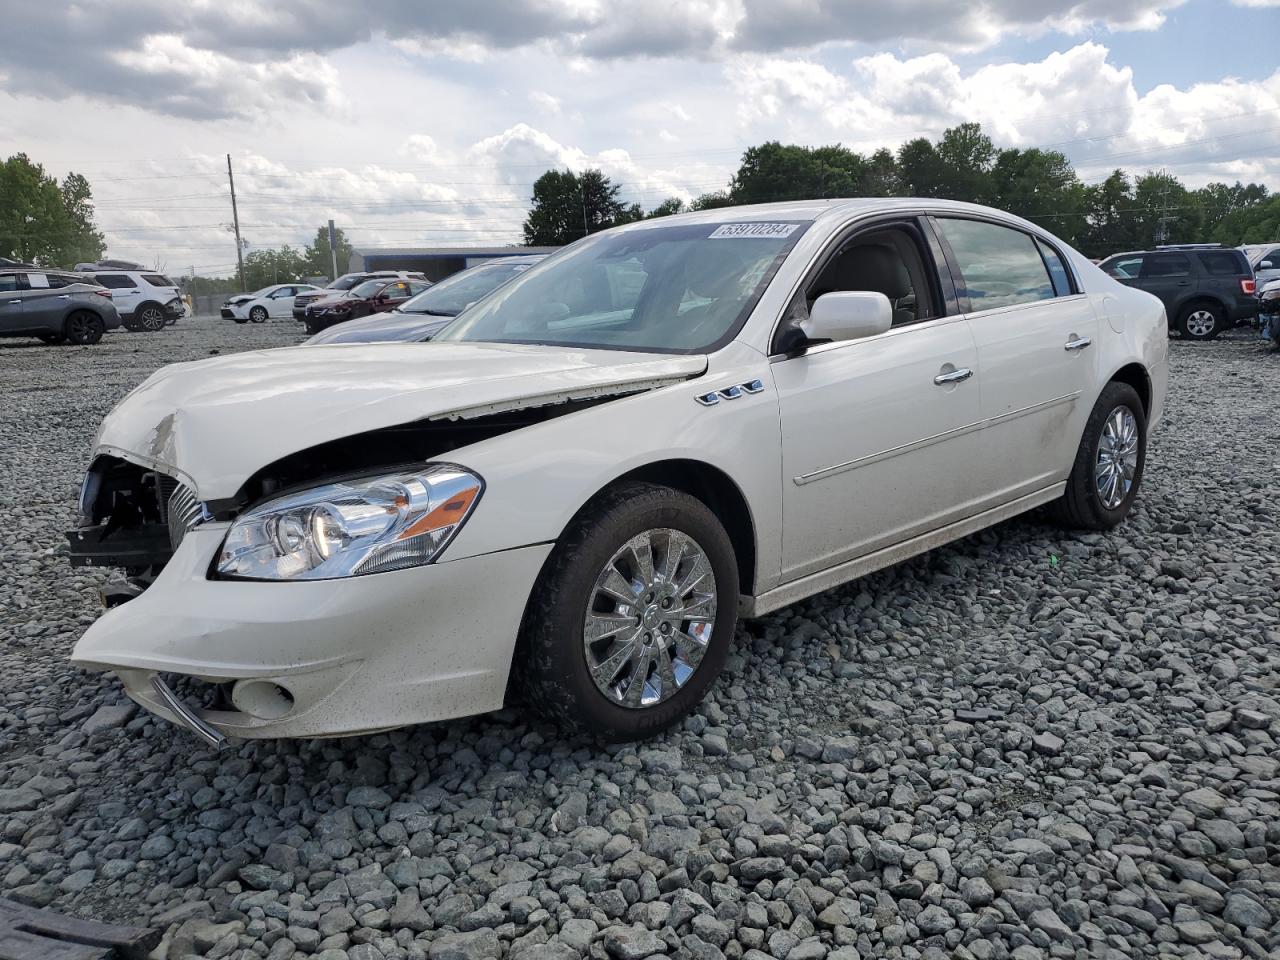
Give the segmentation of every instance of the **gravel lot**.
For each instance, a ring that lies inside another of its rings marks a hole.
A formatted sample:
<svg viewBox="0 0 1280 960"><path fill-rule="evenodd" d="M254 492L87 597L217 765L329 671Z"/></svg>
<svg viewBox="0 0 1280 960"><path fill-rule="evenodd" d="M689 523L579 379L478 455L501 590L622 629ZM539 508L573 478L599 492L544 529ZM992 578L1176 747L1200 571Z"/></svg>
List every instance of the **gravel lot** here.
<svg viewBox="0 0 1280 960"><path fill-rule="evenodd" d="M7 531L0 549L0 894L89 917L168 928L159 956L377 958L763 958L1188 956L1280 956L1280 477L1279 360L1243 333L1208 345L1174 343L1169 416L1152 445L1144 492L1131 519L1112 535L1068 536L1028 517L741 627L739 645L712 697L679 731L640 747L602 749L529 723L519 711L358 739L244 744L215 756L186 734L127 705L115 681L73 670L64 658L99 610L94 590L106 574L71 572L60 547L94 431L114 402L159 364L299 340L293 322L243 327L206 318L153 335L114 333L93 349L0 340L0 500Z"/></svg>

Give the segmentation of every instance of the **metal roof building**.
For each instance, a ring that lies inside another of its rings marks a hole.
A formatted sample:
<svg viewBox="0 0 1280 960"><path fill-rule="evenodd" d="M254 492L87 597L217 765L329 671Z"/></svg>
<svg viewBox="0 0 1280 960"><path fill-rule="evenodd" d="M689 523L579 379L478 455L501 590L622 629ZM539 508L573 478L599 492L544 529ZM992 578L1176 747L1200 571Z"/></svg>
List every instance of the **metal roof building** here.
<svg viewBox="0 0 1280 960"><path fill-rule="evenodd" d="M400 270L421 271L429 280L437 281L463 269L491 259L506 257L542 255L555 252L559 247L496 246L492 247L359 247L353 248L348 267L349 272L380 270Z"/></svg>

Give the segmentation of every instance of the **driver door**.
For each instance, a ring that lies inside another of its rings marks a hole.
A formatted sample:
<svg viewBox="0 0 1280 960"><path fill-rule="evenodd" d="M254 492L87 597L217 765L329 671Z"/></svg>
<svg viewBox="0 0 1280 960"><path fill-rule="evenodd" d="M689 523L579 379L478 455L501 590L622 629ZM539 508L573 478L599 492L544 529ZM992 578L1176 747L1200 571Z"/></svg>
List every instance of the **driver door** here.
<svg viewBox="0 0 1280 960"><path fill-rule="evenodd" d="M799 353L773 357L772 371L779 398L783 447L783 583L791 581L901 542L965 517L979 496L967 464L979 454L976 426L980 420L977 350L967 322L956 310L953 290L937 269L927 229L914 220L878 225L846 239L803 289L804 307L818 294L840 289L869 289L884 293L895 307L895 323L888 332L860 340L810 346ZM885 264L884 274L865 266L871 259Z"/></svg>
<svg viewBox="0 0 1280 960"><path fill-rule="evenodd" d="M293 300L296 290L292 287L286 287L273 292L270 298L269 307L269 315L273 318L285 317L291 314Z"/></svg>

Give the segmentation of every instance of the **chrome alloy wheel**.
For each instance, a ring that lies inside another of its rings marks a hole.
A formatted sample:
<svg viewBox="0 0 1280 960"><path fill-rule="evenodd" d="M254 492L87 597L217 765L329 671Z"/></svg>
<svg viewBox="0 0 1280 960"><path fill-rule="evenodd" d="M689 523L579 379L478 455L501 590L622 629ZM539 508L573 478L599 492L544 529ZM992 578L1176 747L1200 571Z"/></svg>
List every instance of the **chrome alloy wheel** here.
<svg viewBox="0 0 1280 960"><path fill-rule="evenodd" d="M1119 507L1131 490L1138 465L1139 447L1138 425L1135 416L1127 406L1116 406L1107 417L1099 440L1095 476L1096 489L1103 504L1107 509L1113 510Z"/></svg>
<svg viewBox="0 0 1280 960"><path fill-rule="evenodd" d="M1204 337L1210 335L1215 329L1217 322L1215 315L1210 310L1200 309L1192 312L1187 316L1184 325L1185 331L1195 337Z"/></svg>
<svg viewBox="0 0 1280 960"><path fill-rule="evenodd" d="M139 315L139 322L143 330L150 332L156 332L162 329L165 325L165 319L163 311L158 307L152 306L148 306L141 311Z"/></svg>
<svg viewBox="0 0 1280 960"><path fill-rule="evenodd" d="M648 708L670 699L693 676L709 647L717 609L715 576L708 555L698 543L682 531L664 528L645 531L630 539L610 558L593 585L584 622L584 650L589 671L597 688L615 704L628 708Z"/></svg>

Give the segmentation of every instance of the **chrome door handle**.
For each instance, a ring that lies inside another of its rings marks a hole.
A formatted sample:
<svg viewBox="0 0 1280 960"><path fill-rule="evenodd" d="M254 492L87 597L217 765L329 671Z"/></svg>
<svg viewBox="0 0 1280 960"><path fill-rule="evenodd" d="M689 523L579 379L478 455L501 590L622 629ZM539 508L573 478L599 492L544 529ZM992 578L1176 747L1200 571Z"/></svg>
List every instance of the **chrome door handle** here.
<svg viewBox="0 0 1280 960"><path fill-rule="evenodd" d="M70 295L58 295L57 298L60 299L70 299Z"/></svg>
<svg viewBox="0 0 1280 960"><path fill-rule="evenodd" d="M937 385L941 386L949 384L962 382L968 379L973 375L973 370L966 368L960 368L949 372L941 374L935 377L933 382Z"/></svg>
<svg viewBox="0 0 1280 960"><path fill-rule="evenodd" d="M1064 345L1064 349L1068 351L1078 351L1091 346L1091 338L1086 337L1073 339L1069 341Z"/></svg>

